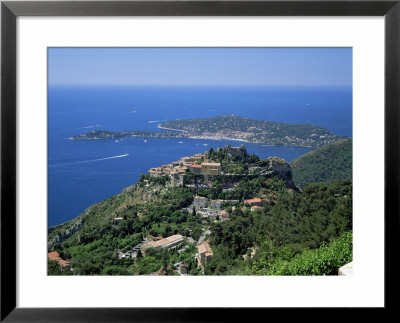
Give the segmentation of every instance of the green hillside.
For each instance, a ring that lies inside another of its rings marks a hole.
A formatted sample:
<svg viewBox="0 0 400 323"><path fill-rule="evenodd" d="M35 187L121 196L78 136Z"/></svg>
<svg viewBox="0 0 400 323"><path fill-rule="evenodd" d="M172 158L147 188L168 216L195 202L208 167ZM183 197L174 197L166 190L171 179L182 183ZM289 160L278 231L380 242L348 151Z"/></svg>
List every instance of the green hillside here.
<svg viewBox="0 0 400 323"><path fill-rule="evenodd" d="M336 275L339 267L352 259L351 237L348 232L352 231L352 183L349 179L329 184L313 182L300 191L293 185L290 165L284 160L274 157L261 160L256 155L248 154L244 146L238 147L227 146L206 152L209 161L220 166L223 173L216 175L203 175L188 169L184 172L184 181L177 183L173 181L174 175L153 176L149 174L142 175L137 183L124 189L118 194L91 206L77 218L48 229L48 252L57 252L62 261L69 263L72 269L65 270L59 262L49 259L48 268L49 275L228 275ZM206 245L213 250L201 268L197 255ZM170 247L159 247L158 243L174 237L180 238L179 242Z"/></svg>
<svg viewBox="0 0 400 323"><path fill-rule="evenodd" d="M293 180L298 187L302 188L309 183L318 182L332 183L336 181L347 179L352 179L352 139L344 139L336 142L310 152L294 160L291 164L293 175Z"/></svg>

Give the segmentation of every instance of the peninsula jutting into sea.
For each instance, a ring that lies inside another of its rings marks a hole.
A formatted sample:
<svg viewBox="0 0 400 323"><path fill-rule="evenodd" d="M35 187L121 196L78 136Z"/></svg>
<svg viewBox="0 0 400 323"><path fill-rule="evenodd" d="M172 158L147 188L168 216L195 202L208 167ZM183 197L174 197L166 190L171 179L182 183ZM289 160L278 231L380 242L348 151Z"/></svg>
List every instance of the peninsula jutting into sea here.
<svg viewBox="0 0 400 323"><path fill-rule="evenodd" d="M112 132L107 130L96 130L71 137L72 140L90 140L113 139L132 137L161 138L167 138L169 137L176 138L210 139L221 140L233 140L257 144L273 145L296 146L318 148L342 139L347 138L342 136L337 136L330 131L320 126L304 124L290 124L245 118L233 115L227 115L210 118L184 119L163 122L157 127L168 131L153 132L137 130L129 131Z"/></svg>

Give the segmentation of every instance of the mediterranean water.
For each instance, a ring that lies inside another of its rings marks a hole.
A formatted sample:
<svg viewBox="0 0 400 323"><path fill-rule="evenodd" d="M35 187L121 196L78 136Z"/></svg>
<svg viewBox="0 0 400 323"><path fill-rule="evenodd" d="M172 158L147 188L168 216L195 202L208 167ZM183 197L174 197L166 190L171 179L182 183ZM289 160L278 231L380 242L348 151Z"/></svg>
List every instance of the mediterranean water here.
<svg viewBox="0 0 400 323"><path fill-rule="evenodd" d="M172 162L184 157L229 144L236 147L243 143L236 141L226 141L172 138L147 139L143 138L132 138L117 140L74 141L67 138L93 130L106 129L112 131L139 130L160 131L157 127L162 121L191 118L202 118L233 114L248 118L289 123L314 124L327 128L337 135L352 137L352 87L346 87L155 87L79 86L50 86L48 90L48 227L70 220L77 216L90 206L120 192L123 188L136 183L142 173L146 173L149 168ZM311 150L310 148L255 145L245 144L249 153L253 153L262 158L277 156L290 161Z"/></svg>

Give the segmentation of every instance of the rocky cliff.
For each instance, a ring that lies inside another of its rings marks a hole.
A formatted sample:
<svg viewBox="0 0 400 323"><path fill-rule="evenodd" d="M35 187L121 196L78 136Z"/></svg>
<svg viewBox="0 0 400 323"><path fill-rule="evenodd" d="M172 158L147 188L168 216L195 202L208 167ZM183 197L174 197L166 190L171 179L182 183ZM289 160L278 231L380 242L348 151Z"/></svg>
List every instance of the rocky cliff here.
<svg viewBox="0 0 400 323"><path fill-rule="evenodd" d="M48 241L48 249L51 250L54 246L55 245L62 242L70 237L81 228L84 222L82 218L78 218L69 226L66 228L61 230L52 238ZM56 226L53 230L57 230Z"/></svg>

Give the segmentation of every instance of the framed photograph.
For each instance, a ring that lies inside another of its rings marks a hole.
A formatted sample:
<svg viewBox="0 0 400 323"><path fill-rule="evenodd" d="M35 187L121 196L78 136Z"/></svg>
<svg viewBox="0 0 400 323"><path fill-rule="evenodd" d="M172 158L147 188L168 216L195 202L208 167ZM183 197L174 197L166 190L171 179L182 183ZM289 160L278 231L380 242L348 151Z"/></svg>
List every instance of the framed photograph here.
<svg viewBox="0 0 400 323"><path fill-rule="evenodd" d="M394 308L389 293L397 281L391 256L397 253L392 239L398 234L398 196L399 22L400 4L396 1L142 1L44 2L2 1L1 165L1 320L6 322L27 321L155 321L235 320L236 311L276 308Z"/></svg>

